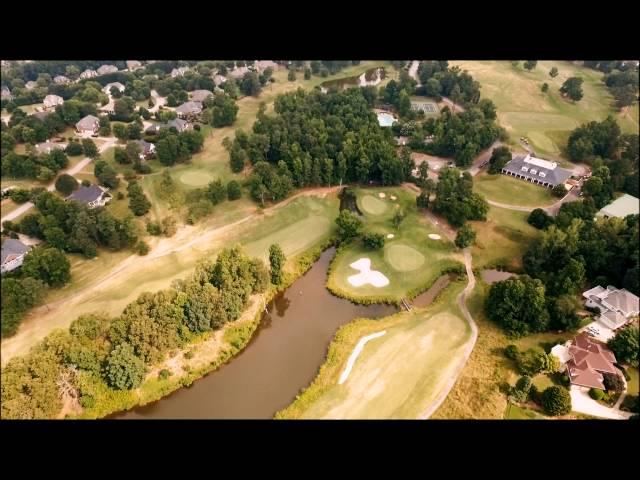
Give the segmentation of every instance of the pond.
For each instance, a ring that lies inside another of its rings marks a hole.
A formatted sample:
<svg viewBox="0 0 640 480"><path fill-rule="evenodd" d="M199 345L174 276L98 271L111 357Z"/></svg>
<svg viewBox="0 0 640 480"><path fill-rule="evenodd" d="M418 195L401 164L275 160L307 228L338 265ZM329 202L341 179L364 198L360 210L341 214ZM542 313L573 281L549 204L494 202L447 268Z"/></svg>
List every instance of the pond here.
<svg viewBox="0 0 640 480"><path fill-rule="evenodd" d="M481 276L482 280L488 284L492 284L516 276L516 274L509 272L492 269L490 270L481 270Z"/></svg>
<svg viewBox="0 0 640 480"><path fill-rule="evenodd" d="M332 88L339 89L354 87L359 86L361 87L373 85L377 85L386 78L386 70L382 67L370 69L358 76L354 76L325 81L320 84L321 91L325 92Z"/></svg>
<svg viewBox="0 0 640 480"><path fill-rule="evenodd" d="M237 355L227 364L203 378L196 381L188 388L183 388L154 403L112 416L117 419L269 419L279 410L290 404L298 393L312 382L324 360L328 346L338 328L358 317L379 318L397 312L396 306L380 304L370 305L358 305L332 295L325 287L327 271L331 260L335 253L335 247L325 251L311 269L268 305L268 313L264 314L258 329L245 349Z"/></svg>

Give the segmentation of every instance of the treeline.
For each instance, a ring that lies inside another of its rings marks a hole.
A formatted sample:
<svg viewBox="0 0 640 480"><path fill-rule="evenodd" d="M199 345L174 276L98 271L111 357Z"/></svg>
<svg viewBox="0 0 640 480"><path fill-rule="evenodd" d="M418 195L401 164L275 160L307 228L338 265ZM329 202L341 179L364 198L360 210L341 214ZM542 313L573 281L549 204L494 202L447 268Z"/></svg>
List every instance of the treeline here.
<svg viewBox="0 0 640 480"><path fill-rule="evenodd" d="M29 154L23 155L18 154L10 150L5 155L3 146L3 153L1 163L1 176L4 177L36 179L43 182L47 182L51 180L56 176L57 172L67 167L69 162L68 158L62 150L56 149L47 154L38 154L33 151Z"/></svg>
<svg viewBox="0 0 640 480"><path fill-rule="evenodd" d="M636 102L638 97L639 77L638 66L629 62L615 61L597 61L584 61L584 66L600 71L604 72L605 74L602 80L609 89L616 100L616 105L620 108L631 105Z"/></svg>
<svg viewBox="0 0 640 480"><path fill-rule="evenodd" d="M467 172L460 173L459 169L453 168L444 168L440 171L439 180L435 188L436 197L432 204L433 211L445 217L449 223L455 227L460 227L464 225L466 221L473 220L485 220L489 207L485 199L479 194L473 192L473 180L471 175ZM423 192L429 198L431 191L425 191L423 186ZM428 206L423 204L422 205L418 202L420 206Z"/></svg>
<svg viewBox="0 0 640 480"><path fill-rule="evenodd" d="M275 115L266 116L262 107L250 135L238 129L233 143L226 143L230 156L231 169L235 172L241 172L248 162L253 165L254 169L249 181L252 197L259 201L277 201L287 196L292 189L318 185L328 185L351 182L366 183L374 181L387 185L397 184L410 177L412 165L402 163L396 152L390 132L382 131L360 88L354 88L343 91L324 94L319 91L307 92L302 90L278 96L275 101Z"/></svg>
<svg viewBox="0 0 640 480"><path fill-rule="evenodd" d="M595 169L604 166L608 168L613 189L626 192L635 196L639 196L638 176L639 172L639 134L622 134L619 126L614 118L610 116L601 122L591 122L584 124L572 131L569 137L567 145L567 154L572 161L579 162L584 162L590 165Z"/></svg>
<svg viewBox="0 0 640 480"><path fill-rule="evenodd" d="M421 61L418 70L418 76L420 80L421 86L416 89L415 94L433 97L439 102L443 96L450 97L454 103L466 106L479 103L480 97L480 84L466 71L462 71L459 66L449 67L447 61Z"/></svg>
<svg viewBox="0 0 640 480"><path fill-rule="evenodd" d="M70 253L80 253L89 258L97 257L97 247L104 247L114 251L133 246L138 238L138 232L131 216L120 219L116 218L107 210L101 207L90 209L86 206L74 201L65 201L50 192L41 192L33 200L38 212L25 215L19 222L4 221L3 226L7 231L13 231L44 240L50 245Z"/></svg>
<svg viewBox="0 0 640 480"><path fill-rule="evenodd" d="M27 311L31 308L37 306L44 297L48 287L63 287L70 279L70 263L62 251L56 248L41 246L33 249L25 256L22 266L16 270L3 274L1 284L2 293L1 330L2 337L6 337L14 334Z"/></svg>
<svg viewBox="0 0 640 480"><path fill-rule="evenodd" d="M204 262L197 267L191 278L174 282L172 288L154 293L144 293L126 307L119 317L111 319L99 314L84 315L75 320L68 331L57 331L47 337L25 356L14 358L2 369L2 418L53 418L62 408L61 394L71 392L78 397L81 405L88 408L108 402L122 391L137 388L144 379L148 366L161 360L170 350L181 347L194 339L196 335L222 327L225 323L237 319L246 308L250 295L265 291L270 283L270 271L261 260L248 258L238 247L223 250L214 261Z"/></svg>

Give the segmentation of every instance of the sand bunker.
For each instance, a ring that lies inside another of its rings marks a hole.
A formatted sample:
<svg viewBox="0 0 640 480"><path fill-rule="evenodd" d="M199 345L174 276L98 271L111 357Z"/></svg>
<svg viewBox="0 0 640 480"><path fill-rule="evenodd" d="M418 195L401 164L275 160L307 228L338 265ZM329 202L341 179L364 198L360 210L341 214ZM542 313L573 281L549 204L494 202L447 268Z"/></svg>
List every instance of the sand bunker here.
<svg viewBox="0 0 640 480"><path fill-rule="evenodd" d="M391 194L390 199L394 201L397 200L397 197L392 195Z"/></svg>
<svg viewBox="0 0 640 480"><path fill-rule="evenodd" d="M383 287L389 284L389 280L385 275L378 271L371 271L371 262L369 258L361 258L350 265L351 268L361 271L359 273L348 277L348 281L352 286L359 287L368 284L378 288Z"/></svg>
<svg viewBox="0 0 640 480"><path fill-rule="evenodd" d="M347 379L357 358L361 352L364 346L367 342L371 340L382 336L386 334L386 330L384 331L375 333L361 338L351 354L348 360L347 365L340 377L338 384L344 383Z"/></svg>
<svg viewBox="0 0 640 480"><path fill-rule="evenodd" d="M390 239L394 238L394 234L390 234L392 233L388 234L387 234L386 238L389 239Z"/></svg>
<svg viewBox="0 0 640 480"><path fill-rule="evenodd" d="M381 192L377 195L381 198L385 198L386 196L386 194L382 192Z"/></svg>
<svg viewBox="0 0 640 480"><path fill-rule="evenodd" d="M437 234L430 234L427 236L431 239L436 240L440 240L441 238L441 236Z"/></svg>

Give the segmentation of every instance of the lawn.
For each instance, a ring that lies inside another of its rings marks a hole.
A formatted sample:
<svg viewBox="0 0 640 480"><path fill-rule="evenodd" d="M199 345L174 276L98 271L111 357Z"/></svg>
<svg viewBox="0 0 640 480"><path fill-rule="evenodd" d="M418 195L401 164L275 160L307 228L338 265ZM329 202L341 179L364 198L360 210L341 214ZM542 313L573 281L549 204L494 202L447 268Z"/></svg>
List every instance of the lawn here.
<svg viewBox="0 0 640 480"><path fill-rule="evenodd" d="M631 378L627 383L627 393L634 395L639 395L639 381L638 368L628 367L625 369Z"/></svg>
<svg viewBox="0 0 640 480"><path fill-rule="evenodd" d="M504 418L510 420L522 420L541 419L545 419L545 417L537 412L526 408L520 407L514 404L509 403L505 412Z"/></svg>
<svg viewBox="0 0 640 480"><path fill-rule="evenodd" d="M386 238L384 248L376 250L367 249L360 241L356 241L341 249L333 261L327 285L332 292L356 301L369 302L383 298L391 302L398 302L404 297L415 295L426 289L441 275L442 271L459 263L454 256L454 247L437 228L425 221L418 213L415 201L415 194L401 188L368 188L357 190L357 202L364 215L363 222L366 230L386 235L393 234L393 239ZM359 273L349 265L362 258L370 258L372 270L379 271L390 280L388 285L381 287L365 284L357 287L348 282L348 277ZM398 231L392 224L392 218L399 207L405 211L406 217ZM442 240L429 239L428 234L441 234ZM377 195L382 191L387 195L383 199ZM396 196L395 202L389 197Z"/></svg>
<svg viewBox="0 0 640 480"><path fill-rule="evenodd" d="M624 132L638 133L638 111L637 104L627 112L619 112L613 108L613 99L605 85L601 81L602 73L564 61L538 61L537 68L530 73L521 67L514 68L510 61L452 61L450 65L456 65L469 72L482 86L482 97L491 99L497 106L499 123L506 128L514 142L521 136L527 137L537 154L552 158L560 158L562 149L570 131L584 123L595 120L599 121L611 114L616 118ZM561 97L558 90L564 81L571 76L578 76L584 79L583 87L584 97L578 102L574 103ZM554 80L547 74L554 65L560 73ZM541 92L540 87L545 82L550 86L547 93Z"/></svg>
<svg viewBox="0 0 640 480"><path fill-rule="evenodd" d="M543 207L552 204L559 199L552 196L550 189L521 180L506 175L500 174L491 175L486 173L482 173L474 177L474 190L490 200L500 203L512 205L534 207Z"/></svg>
<svg viewBox="0 0 640 480"><path fill-rule="evenodd" d="M283 250L291 262L302 249L312 248L324 242L331 233L331 229L319 228L309 228L309 224L300 224L313 212L315 216L324 216L327 224L333 226L339 204L336 193L323 197L302 197L263 215L257 214L255 206L249 211L238 208L229 210L227 202L217 206L212 217L199 225L186 227L170 238L146 237L152 249L148 256L133 255L131 251L113 252L101 251L96 260L90 260L77 256L70 256L72 263L72 282L60 290L51 290L45 299L46 303L57 302L47 307L42 307L34 310L28 315L16 335L2 341L2 364L14 356L23 354L34 344L56 328L67 328L71 322L81 314L97 311L110 315L118 315L126 305L144 292L153 292L169 287L174 279L187 277L201 259L211 258L222 248L231 246L237 243L244 245L251 254L265 258L266 250L273 241L282 241ZM283 239L278 233L283 227L297 224L296 240ZM228 225L244 218L244 223L237 225Z"/></svg>
<svg viewBox="0 0 640 480"><path fill-rule="evenodd" d="M471 329L457 308L455 298L464 287L464 282L455 282L446 289L435 303L426 308L400 313L379 320L359 319L341 327L329 348L326 361L313 383L293 404L277 414L276 418L333 419L415 419L421 416L437 398L449 379L462 360L465 348L471 337ZM337 384L357 343L362 337L382 331L387 333L366 343L344 383Z"/></svg>
<svg viewBox="0 0 640 480"><path fill-rule="evenodd" d="M473 265L477 269L501 266L507 270L517 272L522 266L522 257L531 242L540 235L539 231L527 223L528 213L491 206L487 215L487 220L470 222L477 235L476 244L472 247Z"/></svg>

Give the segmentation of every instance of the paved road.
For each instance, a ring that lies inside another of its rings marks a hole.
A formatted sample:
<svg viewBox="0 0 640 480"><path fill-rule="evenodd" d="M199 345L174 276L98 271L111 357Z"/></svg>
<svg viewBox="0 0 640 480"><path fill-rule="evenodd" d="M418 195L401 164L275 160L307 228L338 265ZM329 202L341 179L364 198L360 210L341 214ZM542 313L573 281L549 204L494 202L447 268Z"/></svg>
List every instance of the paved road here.
<svg viewBox="0 0 640 480"><path fill-rule="evenodd" d="M415 79L418 83L419 86L420 82L417 73L419 65L419 61L417 60L413 60L410 67L408 72L410 76L411 77Z"/></svg>
<svg viewBox="0 0 640 480"><path fill-rule="evenodd" d="M35 205L31 202L27 202L0 219L0 224L8 220L13 220L29 210ZM91 162L91 158L86 157L73 167L61 173L66 173L73 176L84 168L87 164ZM101 153L107 149L115 145L116 139L103 137L101 138L107 141L99 147L99 152ZM47 187L47 191L51 191L55 190L55 180Z"/></svg>
<svg viewBox="0 0 640 480"><path fill-rule="evenodd" d="M154 113L158 111L160 106L162 106L166 105L166 101L167 101L166 97L160 97L157 92L156 90L151 90L151 97L152 95L154 101L154 105L153 107L148 109L150 113Z"/></svg>
<svg viewBox="0 0 640 480"><path fill-rule="evenodd" d="M442 97L442 102L446 104L450 107L452 111L456 113L463 112L465 111L465 108L455 103L450 99L447 97Z"/></svg>
<svg viewBox="0 0 640 480"><path fill-rule="evenodd" d="M482 169L481 165L488 161L491 157L493 150L498 147L502 146L502 143L497 139L490 147L479 154L474 160L471 166L467 171L473 176L477 175Z"/></svg>
<svg viewBox="0 0 640 480"><path fill-rule="evenodd" d="M628 419L633 414L631 413L622 411L617 408L611 408L601 404L591 398L586 391L575 385L571 387L570 393L573 411L582 413L597 417L618 420Z"/></svg>

